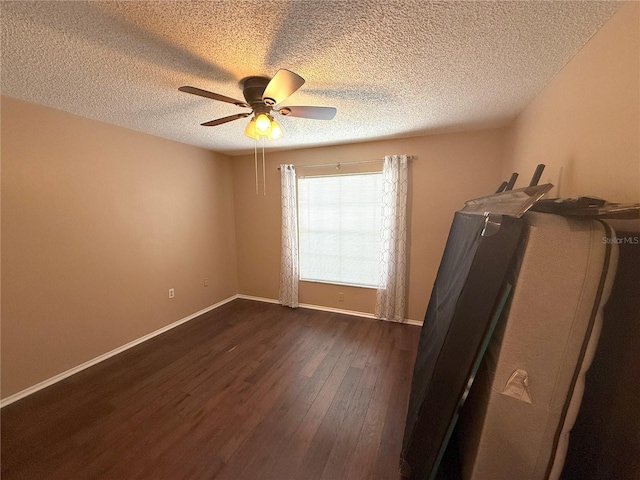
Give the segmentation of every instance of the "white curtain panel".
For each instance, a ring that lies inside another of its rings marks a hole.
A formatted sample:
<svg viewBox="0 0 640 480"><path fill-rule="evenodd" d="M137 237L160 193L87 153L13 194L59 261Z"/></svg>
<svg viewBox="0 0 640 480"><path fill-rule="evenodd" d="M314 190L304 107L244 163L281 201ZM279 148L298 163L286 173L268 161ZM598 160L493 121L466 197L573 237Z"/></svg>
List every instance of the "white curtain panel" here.
<svg viewBox="0 0 640 480"><path fill-rule="evenodd" d="M383 202L381 260L379 284L377 290L377 298L375 316L382 319L400 322L405 320L406 249L406 237L407 223L406 212L408 181L408 163L409 157L405 155L385 156L383 170Z"/></svg>
<svg viewBox="0 0 640 480"><path fill-rule="evenodd" d="M280 165L281 181L282 225L282 239L281 270L279 296L279 302L283 305L294 308L298 308L298 280L299 276L298 255L298 231L296 185L296 173L293 165Z"/></svg>

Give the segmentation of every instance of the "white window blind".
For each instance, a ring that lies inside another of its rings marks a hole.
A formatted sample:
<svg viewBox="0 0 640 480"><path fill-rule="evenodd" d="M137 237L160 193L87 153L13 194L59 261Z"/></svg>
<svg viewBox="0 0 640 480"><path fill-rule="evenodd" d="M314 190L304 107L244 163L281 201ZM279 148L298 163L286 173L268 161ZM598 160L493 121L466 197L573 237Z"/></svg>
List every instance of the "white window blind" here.
<svg viewBox="0 0 640 480"><path fill-rule="evenodd" d="M378 283L379 273L382 205L382 173L309 177L301 177L298 181L299 249L300 280L376 287Z"/></svg>

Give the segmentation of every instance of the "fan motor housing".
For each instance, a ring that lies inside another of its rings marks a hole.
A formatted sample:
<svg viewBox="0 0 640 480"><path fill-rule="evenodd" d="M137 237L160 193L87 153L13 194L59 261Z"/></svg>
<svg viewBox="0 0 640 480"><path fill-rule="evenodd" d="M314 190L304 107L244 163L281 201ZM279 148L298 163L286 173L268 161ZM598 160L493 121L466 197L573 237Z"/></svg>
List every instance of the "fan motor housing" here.
<svg viewBox="0 0 640 480"><path fill-rule="evenodd" d="M243 95L247 102L254 110L257 114L262 113L267 113L271 110L270 106L266 104L266 102L262 100L262 96L265 90L267 85L271 79L267 77L257 76L250 76L241 80L240 83L243 89Z"/></svg>

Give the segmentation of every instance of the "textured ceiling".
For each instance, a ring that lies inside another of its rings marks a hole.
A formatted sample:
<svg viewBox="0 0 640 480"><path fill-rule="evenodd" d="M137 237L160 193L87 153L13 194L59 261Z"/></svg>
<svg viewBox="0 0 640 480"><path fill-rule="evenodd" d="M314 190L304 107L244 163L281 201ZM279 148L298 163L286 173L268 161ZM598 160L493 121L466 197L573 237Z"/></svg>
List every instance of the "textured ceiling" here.
<svg viewBox="0 0 640 480"><path fill-rule="evenodd" d="M432 132L506 125L542 89L619 7L621 3L584 1L428 2L423 0L277 1L244 1L2 2L2 93L95 119L233 155L253 151L253 141L242 135L248 118L215 127L201 127L199 123L245 111L232 105L178 92L180 85L191 85L242 100L239 80L250 75L272 76L280 67L290 69L305 78L307 83L282 104L335 106L339 112L333 121L277 117L286 137L267 143L267 147L288 148L415 135Z"/></svg>

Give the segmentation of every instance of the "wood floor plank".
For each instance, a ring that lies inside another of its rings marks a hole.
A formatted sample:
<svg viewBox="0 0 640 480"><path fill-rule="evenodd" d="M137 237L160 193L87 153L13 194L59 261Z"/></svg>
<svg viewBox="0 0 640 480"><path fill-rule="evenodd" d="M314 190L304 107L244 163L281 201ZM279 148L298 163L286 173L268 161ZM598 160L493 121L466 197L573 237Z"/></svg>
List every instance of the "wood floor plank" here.
<svg viewBox="0 0 640 480"><path fill-rule="evenodd" d="M354 453L379 372L382 367L380 358L375 355L382 331L380 328L368 331L376 334L367 336L366 342L361 345L367 347L359 349L357 358L352 363L351 368L358 368L364 361L363 372L336 440L321 476L322 479L329 480L344 478L348 463ZM361 354L366 350L366 356Z"/></svg>
<svg viewBox="0 0 640 480"><path fill-rule="evenodd" d="M239 425L234 435L226 441L220 452L222 459L227 462L234 454L237 449L247 438L252 430L263 420L264 416L273 406L290 385L293 379L309 358L309 343L302 338L298 340L295 348L288 347L287 353L279 358L272 365L269 371L256 384L256 388L252 396L245 402L241 402L235 406L235 412ZM250 402L259 398L259 402Z"/></svg>
<svg viewBox="0 0 640 480"><path fill-rule="evenodd" d="M297 478L305 478L309 480L314 480L320 478L335 444L340 430L345 420L345 416L354 393L363 371L350 366L333 398L331 403L318 428L303 458L298 470Z"/></svg>
<svg viewBox="0 0 640 480"><path fill-rule="evenodd" d="M408 402L403 396L391 395L387 404L383 430L373 474L370 478L374 480L382 480L391 478L399 472L399 460L404 430L404 423ZM412 370L408 352L400 349L398 361L399 368L395 376L395 380L391 388L391 392L410 390L411 382L410 374Z"/></svg>
<svg viewBox="0 0 640 480"><path fill-rule="evenodd" d="M357 350L357 345L352 342L355 337L355 330L358 324L354 322L349 324L344 333L321 364L320 368L313 374L319 376L312 384L316 386L317 395L313 395L313 391L309 391L313 400L307 413L293 433L287 432L287 436L291 439L289 448L281 453L271 473L274 478L286 478L295 474L303 461L305 454L310 447L318 429L328 411L339 388L342 383ZM307 401L302 396L299 401ZM334 362L333 357L338 357Z"/></svg>
<svg viewBox="0 0 640 480"><path fill-rule="evenodd" d="M395 325L389 324L383 326L384 331L379 344L377 354L383 363L383 367L379 371L355 450L352 456L344 478L351 479L368 479L372 477L382 435L386 407L390 400L390 395L399 393L392 391L388 380L399 367L394 350L393 329Z"/></svg>
<svg viewBox="0 0 640 480"><path fill-rule="evenodd" d="M1 424L0 476L4 480L120 479L311 480L396 478L397 464L410 385L410 376L420 328L306 309L289 309L282 306L238 299L2 409Z"/></svg>

